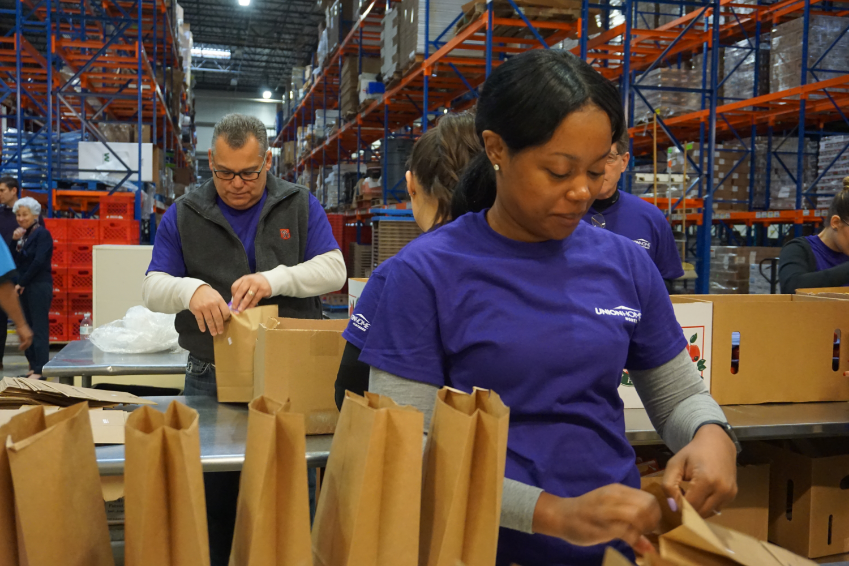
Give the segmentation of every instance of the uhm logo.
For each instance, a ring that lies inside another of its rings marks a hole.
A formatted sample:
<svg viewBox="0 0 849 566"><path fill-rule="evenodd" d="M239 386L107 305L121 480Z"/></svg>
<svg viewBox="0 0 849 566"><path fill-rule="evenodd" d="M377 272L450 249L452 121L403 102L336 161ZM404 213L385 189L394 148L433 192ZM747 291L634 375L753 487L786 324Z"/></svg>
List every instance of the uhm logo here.
<svg viewBox="0 0 849 566"><path fill-rule="evenodd" d="M607 316L622 317L627 321L633 323L638 323L641 318L641 312L624 306L620 306L613 309L605 309L596 307L595 310L596 314L602 316Z"/></svg>

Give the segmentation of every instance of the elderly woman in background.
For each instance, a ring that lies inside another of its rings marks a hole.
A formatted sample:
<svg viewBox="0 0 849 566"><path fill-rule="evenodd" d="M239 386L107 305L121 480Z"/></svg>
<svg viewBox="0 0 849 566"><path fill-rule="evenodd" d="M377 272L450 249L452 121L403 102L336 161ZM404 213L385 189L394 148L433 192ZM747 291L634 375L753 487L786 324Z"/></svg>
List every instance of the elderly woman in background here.
<svg viewBox="0 0 849 566"><path fill-rule="evenodd" d="M12 249L19 276L16 288L19 295L26 319L33 332L33 343L25 352L31 370L27 377L35 379L42 379L42 368L48 360L49 336L49 311L52 299L53 284L51 272L51 263L53 251L53 240L51 234L37 222L42 208L37 201L30 197L24 197L16 202L13 208L19 226L13 234L13 241L17 243Z"/></svg>

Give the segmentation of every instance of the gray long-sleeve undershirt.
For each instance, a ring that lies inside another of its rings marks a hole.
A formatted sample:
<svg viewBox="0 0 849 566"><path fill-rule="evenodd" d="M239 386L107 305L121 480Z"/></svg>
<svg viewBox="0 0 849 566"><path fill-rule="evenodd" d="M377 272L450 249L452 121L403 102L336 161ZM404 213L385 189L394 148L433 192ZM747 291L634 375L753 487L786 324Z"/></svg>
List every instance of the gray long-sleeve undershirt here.
<svg viewBox="0 0 849 566"><path fill-rule="evenodd" d="M711 422L727 422L722 410L713 399L690 358L688 350L684 350L669 362L656 368L642 371L631 370L630 375L650 419L655 429L670 449L677 452L690 442L701 425ZM389 397L399 404L414 406L424 414L425 430L428 430L436 399L437 387L432 385L406 379L372 367L370 371L369 391ZM543 490L511 479L504 478L500 526L532 534L533 517L538 498Z"/></svg>

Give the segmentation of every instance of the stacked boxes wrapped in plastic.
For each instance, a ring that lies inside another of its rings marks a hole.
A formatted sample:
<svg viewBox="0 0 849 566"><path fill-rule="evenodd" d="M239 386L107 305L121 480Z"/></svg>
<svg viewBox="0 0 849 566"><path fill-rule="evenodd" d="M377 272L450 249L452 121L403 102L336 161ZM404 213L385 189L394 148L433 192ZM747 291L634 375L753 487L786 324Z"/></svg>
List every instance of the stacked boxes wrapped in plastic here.
<svg viewBox="0 0 849 566"><path fill-rule="evenodd" d="M381 64L380 71L384 78L385 83L390 81L396 73L400 73L402 70L400 64L399 23L399 9L394 4L385 14L381 24Z"/></svg>
<svg viewBox="0 0 849 566"><path fill-rule="evenodd" d="M728 103L738 100L744 100L769 93L771 44L768 34L762 34L758 49L759 55L756 59L756 53L754 49L754 41L742 40L736 43L734 47L729 47L724 49L723 65L725 72L731 73L726 79L718 95L725 100L721 103ZM754 89L756 66L757 62L758 89Z"/></svg>
<svg viewBox="0 0 849 566"><path fill-rule="evenodd" d="M774 136L769 170L770 186L769 210L796 210L796 201L797 187L796 182L798 138ZM766 208L766 180L768 151L766 138L758 137L755 144L756 166L755 170L753 206L757 209ZM802 183L803 187L810 187L817 178L817 143L812 140L806 140L804 146ZM811 202L802 198L802 209L814 208Z"/></svg>
<svg viewBox="0 0 849 566"><path fill-rule="evenodd" d="M818 15L811 15L808 33L808 59L807 64L809 68L816 63L818 69L826 69L832 71L846 70L849 66L849 34L841 35L849 24L849 18ZM776 27L772 34L772 61L770 83L770 90L774 93L801 85L804 19L800 17ZM834 72L812 74L809 69L806 84L838 76ZM832 48L832 44L839 36L840 38Z"/></svg>
<svg viewBox="0 0 849 566"><path fill-rule="evenodd" d="M429 4L429 40L433 41L445 30L440 41L447 42L455 36L455 28L447 29L462 10L465 0L431 0L427 2L423 0L402 0L401 5L402 18L399 23L399 45L400 53L399 62L402 73L414 61L417 55L423 55L425 51L425 16L426 10ZM481 53L468 50L456 50L451 56L470 56L481 57ZM433 53L434 49L430 47L429 54Z"/></svg>
<svg viewBox="0 0 849 566"><path fill-rule="evenodd" d="M714 149L713 170L714 199L713 210L736 211L748 211L751 153L737 142L717 143ZM680 174L684 172L684 154L676 148L670 148L668 152L667 173ZM701 162L701 151L698 144L694 143L692 149L688 151L688 156L697 164ZM693 178L696 173L692 163L688 163L688 177ZM703 167L707 167L708 163L705 157Z"/></svg>
<svg viewBox="0 0 849 566"><path fill-rule="evenodd" d="M843 187L843 179L849 175L849 149L844 150L849 144L849 136L831 136L821 138L819 143L818 164L818 175L823 175L817 185L817 208L825 208L829 206L834 195L842 191Z"/></svg>
<svg viewBox="0 0 849 566"><path fill-rule="evenodd" d="M771 275L771 265L763 260L779 256L781 249L777 247L756 247L714 246L711 249L710 268L710 294L769 294L769 282L761 273L761 263L764 261L763 272L766 277Z"/></svg>
<svg viewBox="0 0 849 566"><path fill-rule="evenodd" d="M642 95L653 109L660 111L660 116L665 117L684 114L701 109L701 94L697 92L686 92L663 90L642 90ZM667 88L698 88L702 83L702 71L684 68L659 68L651 71L642 78L635 87L641 86ZM652 118L651 110L638 95L635 101L635 111L634 115L637 122L650 122Z"/></svg>
<svg viewBox="0 0 849 566"><path fill-rule="evenodd" d="M340 102L343 120L349 120L356 114L361 102L359 92L360 77L364 77L368 81L374 81L380 71L380 60L375 57L363 57L361 61L361 69L362 73L358 73L360 66L357 56L346 56L343 60L340 91Z"/></svg>

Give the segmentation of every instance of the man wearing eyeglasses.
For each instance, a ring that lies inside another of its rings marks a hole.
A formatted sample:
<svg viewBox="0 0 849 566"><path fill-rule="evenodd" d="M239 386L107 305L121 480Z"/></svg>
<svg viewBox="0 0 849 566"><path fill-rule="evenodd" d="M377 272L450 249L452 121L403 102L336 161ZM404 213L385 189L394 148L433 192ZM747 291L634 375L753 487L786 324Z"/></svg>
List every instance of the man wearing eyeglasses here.
<svg viewBox="0 0 849 566"><path fill-rule="evenodd" d="M214 128L209 158L213 178L177 200L164 214L157 233L151 261L143 287L144 304L156 312L177 313L176 322L180 345L190 352L184 394L216 396L213 337L223 332L225 322L231 315L260 304L276 304L282 317L319 319L322 315L319 295L339 290L346 281L346 267L326 215L316 198L305 188L284 181L269 174L272 158L265 125L255 117L232 114L222 117Z"/></svg>
<svg viewBox="0 0 849 566"><path fill-rule="evenodd" d="M663 213L660 209L636 196L619 190L618 185L621 175L626 169L630 158L628 133L612 144L605 168L605 174L602 189L583 220L599 228L605 229L628 238L646 250L669 287L672 280L682 277L684 273L672 230Z"/></svg>

